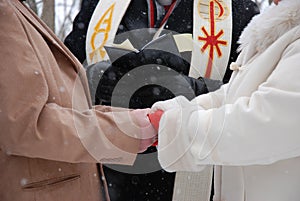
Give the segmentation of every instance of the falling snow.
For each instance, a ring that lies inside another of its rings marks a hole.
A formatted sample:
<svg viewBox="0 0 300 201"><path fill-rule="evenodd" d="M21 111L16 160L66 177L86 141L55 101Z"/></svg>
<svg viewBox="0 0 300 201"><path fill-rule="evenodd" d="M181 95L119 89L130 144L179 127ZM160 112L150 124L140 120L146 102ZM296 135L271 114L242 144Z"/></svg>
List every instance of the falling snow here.
<svg viewBox="0 0 300 201"><path fill-rule="evenodd" d="M65 93L65 87L61 86L60 88L59 86L59 91L63 93L64 91Z"/></svg>
<svg viewBox="0 0 300 201"><path fill-rule="evenodd" d="M28 180L24 178L23 177L20 181L21 186L25 186L28 182Z"/></svg>

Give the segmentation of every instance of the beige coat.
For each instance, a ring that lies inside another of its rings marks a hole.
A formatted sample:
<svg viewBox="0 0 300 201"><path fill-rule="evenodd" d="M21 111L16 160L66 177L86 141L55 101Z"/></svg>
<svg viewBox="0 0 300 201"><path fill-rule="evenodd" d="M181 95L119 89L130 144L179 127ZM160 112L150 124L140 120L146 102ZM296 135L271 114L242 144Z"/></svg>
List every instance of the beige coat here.
<svg viewBox="0 0 300 201"><path fill-rule="evenodd" d="M158 156L161 166L169 171L179 171L184 170L201 171L205 165L215 165L215 201L300 201L300 195L299 189L300 183L300 87L300 0L284 0L279 2L278 6L273 6L260 15L255 17L241 35L242 51L237 61L230 66L234 71L228 84L222 86L222 88L214 92L196 97L193 101L189 101L182 96L165 102L158 102L153 106L153 110L161 109L165 111L160 122L158 152Z"/></svg>
<svg viewBox="0 0 300 201"><path fill-rule="evenodd" d="M43 23L25 6L18 0L0 0L0 108L0 201L98 201L103 200L101 182L96 162L109 163L130 164L134 162L141 141L124 133L135 133L139 139L145 134L154 131L150 124L140 126L139 121L133 111L126 109L112 109L108 107L97 106L92 110L90 104L88 87L84 70L79 62ZM131 127L127 125L139 125Z"/></svg>

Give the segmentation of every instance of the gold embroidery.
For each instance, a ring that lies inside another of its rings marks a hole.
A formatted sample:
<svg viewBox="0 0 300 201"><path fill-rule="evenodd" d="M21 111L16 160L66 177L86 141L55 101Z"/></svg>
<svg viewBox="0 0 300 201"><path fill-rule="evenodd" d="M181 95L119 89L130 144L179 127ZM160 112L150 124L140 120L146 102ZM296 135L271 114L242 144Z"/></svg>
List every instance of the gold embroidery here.
<svg viewBox="0 0 300 201"><path fill-rule="evenodd" d="M106 43L108 39L109 33L111 29L112 23L112 18L114 10L115 4L115 3L109 7L101 17L100 19L94 28L94 31L91 37L91 41L90 41L92 49L92 51L89 55L91 61L95 58L93 57L100 55L101 59L105 58L106 52L104 49L104 46ZM104 34L102 42L99 47L96 48L95 40L98 34L100 34L100 33Z"/></svg>
<svg viewBox="0 0 300 201"><path fill-rule="evenodd" d="M225 3L221 0L200 0L198 3L198 10L200 17L208 21L210 20L209 12L210 8L210 2L213 1L215 2L214 9L215 20L217 21L221 21L226 19L229 15L230 13L229 9Z"/></svg>

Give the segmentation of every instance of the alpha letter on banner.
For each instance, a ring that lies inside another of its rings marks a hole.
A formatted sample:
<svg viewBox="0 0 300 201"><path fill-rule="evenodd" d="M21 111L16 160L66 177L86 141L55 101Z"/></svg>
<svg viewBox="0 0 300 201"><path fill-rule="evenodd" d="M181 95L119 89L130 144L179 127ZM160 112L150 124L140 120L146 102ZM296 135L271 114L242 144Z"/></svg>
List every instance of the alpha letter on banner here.
<svg viewBox="0 0 300 201"><path fill-rule="evenodd" d="M108 60L107 54L104 48L105 45L112 44L114 39L120 23L124 15L131 0L117 0L113 1L99 1L99 2L94 12L88 27L86 42L86 57L88 65L104 60Z"/></svg>

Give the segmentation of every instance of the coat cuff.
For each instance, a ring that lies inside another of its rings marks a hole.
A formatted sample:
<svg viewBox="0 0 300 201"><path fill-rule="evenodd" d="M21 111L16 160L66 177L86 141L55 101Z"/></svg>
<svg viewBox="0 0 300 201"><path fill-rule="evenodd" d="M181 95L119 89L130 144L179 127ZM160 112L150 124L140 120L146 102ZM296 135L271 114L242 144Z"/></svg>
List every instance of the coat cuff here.
<svg viewBox="0 0 300 201"><path fill-rule="evenodd" d="M183 96L179 96L169 100L156 102L151 108L151 113L153 113L159 110L165 111L177 108L182 108L190 104L190 102Z"/></svg>
<svg viewBox="0 0 300 201"><path fill-rule="evenodd" d="M162 168L169 172L182 171L199 171L203 170L204 166L197 163L201 147L203 147L203 143L206 137L205 132L192 132L187 129L185 133L181 130L184 128L189 128L195 121L191 121L186 119L186 114L190 112L186 108L182 109L176 109L165 112L161 119L159 132L158 139L158 159ZM199 130L207 130L207 125L209 125L210 118L205 118L207 115L205 110L202 115L198 115L196 121L200 121L197 126ZM189 121L188 125L185 124Z"/></svg>

